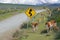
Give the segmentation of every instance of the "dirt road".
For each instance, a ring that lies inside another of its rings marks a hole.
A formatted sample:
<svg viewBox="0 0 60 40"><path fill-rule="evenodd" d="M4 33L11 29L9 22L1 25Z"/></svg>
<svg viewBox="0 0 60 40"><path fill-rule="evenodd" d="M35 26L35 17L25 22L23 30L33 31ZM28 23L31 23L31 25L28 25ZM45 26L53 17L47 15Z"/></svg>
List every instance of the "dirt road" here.
<svg viewBox="0 0 60 40"><path fill-rule="evenodd" d="M11 40L12 36L12 32L13 33L17 30L18 30L22 23L23 24L25 22L29 21L29 19L26 15L25 13L21 13L21 14L16 15L9 18L2 21L0 21L0 40ZM36 13L43 12L45 10L37 10Z"/></svg>

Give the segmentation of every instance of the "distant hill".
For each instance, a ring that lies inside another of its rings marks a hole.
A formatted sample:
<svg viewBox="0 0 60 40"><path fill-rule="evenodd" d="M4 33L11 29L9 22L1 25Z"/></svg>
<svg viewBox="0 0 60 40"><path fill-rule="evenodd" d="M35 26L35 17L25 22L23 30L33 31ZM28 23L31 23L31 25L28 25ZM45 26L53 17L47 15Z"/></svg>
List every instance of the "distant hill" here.
<svg viewBox="0 0 60 40"><path fill-rule="evenodd" d="M43 6L52 7L52 8L56 7L60 7L60 4L49 4L45 3L47 4L42 4L32 5L20 4L9 4L5 3L7 4L1 3L0 4L0 9L10 9L8 8L15 9L25 9L29 7L32 7L37 9L38 7L38 9Z"/></svg>
<svg viewBox="0 0 60 40"><path fill-rule="evenodd" d="M57 3L53 4L43 4L43 6L52 7L52 8L59 7L60 7L60 3Z"/></svg>
<svg viewBox="0 0 60 40"><path fill-rule="evenodd" d="M60 6L60 4L49 4L51 5L47 5L50 6Z"/></svg>
<svg viewBox="0 0 60 40"><path fill-rule="evenodd" d="M32 7L36 5L31 5L19 4L8 4L0 3L0 9L4 9L11 8L12 9L13 8L22 9L23 7L23 9L31 6Z"/></svg>
<svg viewBox="0 0 60 40"><path fill-rule="evenodd" d="M53 7L60 7L60 3L51 4L47 3L43 3L45 4L37 4L37 6L42 6Z"/></svg>

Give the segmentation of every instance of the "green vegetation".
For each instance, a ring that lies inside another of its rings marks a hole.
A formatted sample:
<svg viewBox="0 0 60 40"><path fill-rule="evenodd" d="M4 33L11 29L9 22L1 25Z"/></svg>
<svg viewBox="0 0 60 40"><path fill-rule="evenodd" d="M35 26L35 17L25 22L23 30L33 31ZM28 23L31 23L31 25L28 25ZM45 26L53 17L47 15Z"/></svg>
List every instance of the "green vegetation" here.
<svg viewBox="0 0 60 40"><path fill-rule="evenodd" d="M56 7L55 9L50 10L52 11L52 17L51 15L50 19L54 19L58 22L60 22L60 9L59 11Z"/></svg>
<svg viewBox="0 0 60 40"><path fill-rule="evenodd" d="M0 13L0 21L10 17L17 14L24 12L24 10L12 9L8 9L2 10L1 8Z"/></svg>
<svg viewBox="0 0 60 40"><path fill-rule="evenodd" d="M52 16L50 17L48 17L49 13L48 15L48 11L42 12L38 14L29 22L28 23L28 29L27 27L27 23L24 23L20 29L22 29L20 30L22 31L18 30L14 33L12 37L14 38L11 40L60 40L60 31L58 32L53 32L53 31L48 34L51 36L46 36L47 34L46 33L42 33L43 30L44 32L46 27L45 26L45 22L49 19L55 19L57 22L59 27L60 25L60 10L58 10L55 8L50 8L51 12L52 12ZM0 21L12 16L18 14L22 12L25 12L28 7L34 8L36 10L44 9L48 7L39 6L29 5L21 5L17 4L19 5L15 4L0 4ZM38 26L38 30L36 32L32 32L31 23L33 21L38 21L39 18L43 18L42 19L39 24ZM41 16L42 13L44 16Z"/></svg>
<svg viewBox="0 0 60 40"><path fill-rule="evenodd" d="M43 7L33 5L29 5L17 4L4 4L0 3L0 21L12 16L19 13L27 11L25 10L30 7L30 8L34 8L35 10L39 10L43 8Z"/></svg>
<svg viewBox="0 0 60 40"><path fill-rule="evenodd" d="M48 18L46 17L48 16L47 12L42 12L38 14L34 17L34 19L29 22L28 25L29 25L27 29L27 23L24 23L23 27L22 25L23 29L20 30L24 30L24 34L23 32L22 35L28 35L26 36L22 36L22 39L21 40L54 40L55 35L54 37L55 33L54 32L50 32L49 35L51 36L47 36L47 33L42 33L42 31L45 31L46 27L45 26L45 22L46 22ZM38 30L35 31L37 32L32 32L31 23L33 21L37 21L38 18L43 18L40 22L38 26ZM40 15L43 14L45 15L45 18ZM18 38L14 40L20 40L19 38L21 37ZM20 34L19 36L21 36ZM16 35L15 34L15 36L16 36Z"/></svg>
<svg viewBox="0 0 60 40"><path fill-rule="evenodd" d="M52 17L51 15L50 19L55 19L59 28L60 28L60 7L58 11L58 8L54 8L56 9L52 9ZM57 32L55 36L55 40L60 40L60 29L59 32Z"/></svg>

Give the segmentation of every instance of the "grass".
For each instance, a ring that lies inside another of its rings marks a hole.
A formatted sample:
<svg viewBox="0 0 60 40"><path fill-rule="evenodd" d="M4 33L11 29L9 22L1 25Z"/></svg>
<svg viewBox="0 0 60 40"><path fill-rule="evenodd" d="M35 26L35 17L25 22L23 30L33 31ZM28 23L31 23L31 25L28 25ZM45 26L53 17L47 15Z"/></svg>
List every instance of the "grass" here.
<svg viewBox="0 0 60 40"><path fill-rule="evenodd" d="M23 10L19 10L11 12L10 12L0 15L0 21L1 21L12 16L23 12Z"/></svg>
<svg viewBox="0 0 60 40"><path fill-rule="evenodd" d="M53 13L51 18L55 19L57 23L58 27L60 28L60 9L59 11L56 7L55 9L53 9L52 13ZM56 40L60 40L60 29L59 30L59 32L56 32L55 39Z"/></svg>
<svg viewBox="0 0 60 40"><path fill-rule="evenodd" d="M22 5L12 4L0 4L1 5L0 9L1 7L0 14L0 21L10 17L14 15L12 14L16 15L14 13L16 12L22 13L20 12L25 12L28 7L34 8L35 9L39 9L39 10L43 8L44 7L30 5L24 5L20 4ZM14 11L15 12L13 13L13 12L10 11ZM7 7L7 5L8 5L8 6ZM2 15L1 16L1 14L2 14Z"/></svg>
<svg viewBox="0 0 60 40"><path fill-rule="evenodd" d="M25 31L28 36L26 39L21 39L24 40L53 40L54 38L54 33L52 32L48 34L51 36L46 36L46 34L41 34L41 33L45 28L44 23L40 23L38 27L38 30L36 32L32 32L32 29L31 28L27 29L25 29Z"/></svg>
<svg viewBox="0 0 60 40"><path fill-rule="evenodd" d="M0 21L10 17L16 14L8 13L7 14L1 15L0 16Z"/></svg>
<svg viewBox="0 0 60 40"><path fill-rule="evenodd" d="M23 38L25 37L23 36L21 40L54 40L55 33L54 32L50 32L49 35L51 36L47 36L47 33L42 33L40 32L45 31L46 27L45 29L45 22L47 21L47 17L46 16L44 20L41 20L41 21L38 26L38 30L36 32L32 32L32 28L30 26L27 30L27 28L24 29L24 28L20 30L24 30L24 33L22 35L29 35L27 37L25 36L27 38ZM47 16L47 13L46 12L42 12L39 14L35 16L37 17L34 17L34 21L37 21L38 18L41 18L40 14L42 13ZM15 40L19 40L21 39L17 39ZM32 22L31 20L30 22ZM43 18L43 17L42 16L42 18ZM26 27L27 27L27 26L26 25ZM19 34L19 36L20 36L20 35Z"/></svg>

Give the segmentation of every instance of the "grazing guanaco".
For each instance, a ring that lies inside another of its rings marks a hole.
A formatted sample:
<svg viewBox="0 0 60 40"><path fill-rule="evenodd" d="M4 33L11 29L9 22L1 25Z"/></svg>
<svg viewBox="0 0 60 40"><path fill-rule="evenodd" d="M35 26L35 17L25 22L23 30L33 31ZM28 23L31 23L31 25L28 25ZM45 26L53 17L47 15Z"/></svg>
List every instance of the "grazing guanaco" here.
<svg viewBox="0 0 60 40"><path fill-rule="evenodd" d="M38 26L38 22L32 22L32 29L34 33L36 31Z"/></svg>
<svg viewBox="0 0 60 40"><path fill-rule="evenodd" d="M51 20L45 23L47 30L47 32L51 31L52 29L56 30L60 30L59 29L57 26L57 24L55 20Z"/></svg>

